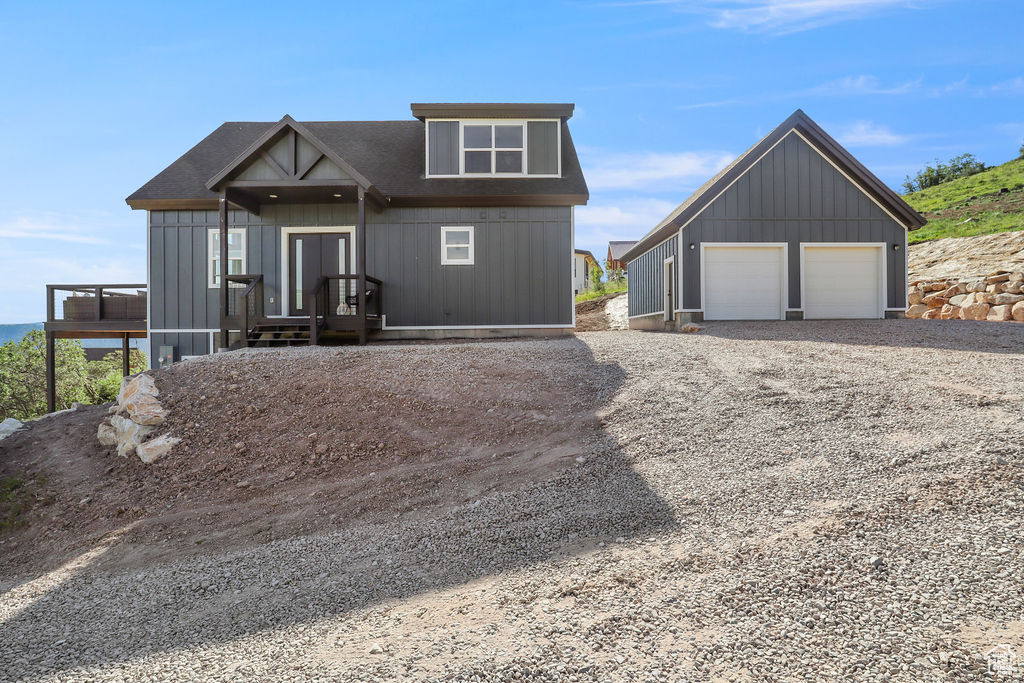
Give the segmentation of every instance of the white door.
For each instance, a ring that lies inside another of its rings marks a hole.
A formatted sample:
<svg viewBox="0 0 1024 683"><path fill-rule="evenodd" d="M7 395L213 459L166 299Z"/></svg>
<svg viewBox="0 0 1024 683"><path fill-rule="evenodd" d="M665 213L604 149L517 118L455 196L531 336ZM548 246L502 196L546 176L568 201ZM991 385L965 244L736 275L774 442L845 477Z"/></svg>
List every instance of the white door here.
<svg viewBox="0 0 1024 683"><path fill-rule="evenodd" d="M877 246L820 246L804 245L802 283L804 298L804 319L823 319L884 318L882 249Z"/></svg>
<svg viewBox="0 0 1024 683"><path fill-rule="evenodd" d="M755 246L740 244L733 246L704 244L703 248L703 307L705 320L734 320L785 319L785 294L784 249L783 245Z"/></svg>

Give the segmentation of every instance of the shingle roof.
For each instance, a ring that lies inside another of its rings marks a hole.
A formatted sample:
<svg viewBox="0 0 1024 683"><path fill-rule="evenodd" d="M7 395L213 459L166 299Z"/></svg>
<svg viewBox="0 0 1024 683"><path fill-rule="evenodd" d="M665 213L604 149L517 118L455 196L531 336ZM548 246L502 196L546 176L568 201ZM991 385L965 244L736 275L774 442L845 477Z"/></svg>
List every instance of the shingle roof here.
<svg viewBox="0 0 1024 683"><path fill-rule="evenodd" d="M304 122L305 127L361 173L385 196L398 200L435 202L529 197L534 200L554 204L585 204L588 198L588 190L567 125L562 122L562 178L425 178L424 123L415 121L356 121ZM221 126L126 199L133 208L147 208L155 201L180 200L213 201L220 196L206 187L206 183L277 122L228 122Z"/></svg>
<svg viewBox="0 0 1024 683"><path fill-rule="evenodd" d="M635 240L630 241L610 241L609 244L610 255L612 260L621 260L623 255L634 245L638 242Z"/></svg>
<svg viewBox="0 0 1024 683"><path fill-rule="evenodd" d="M865 167L799 108L782 123L707 181L623 255L623 260L632 260L682 227L739 176L746 172L759 158L781 139L795 129L807 138L828 158L843 169L858 187L887 207L911 230L920 228L927 220L916 211Z"/></svg>

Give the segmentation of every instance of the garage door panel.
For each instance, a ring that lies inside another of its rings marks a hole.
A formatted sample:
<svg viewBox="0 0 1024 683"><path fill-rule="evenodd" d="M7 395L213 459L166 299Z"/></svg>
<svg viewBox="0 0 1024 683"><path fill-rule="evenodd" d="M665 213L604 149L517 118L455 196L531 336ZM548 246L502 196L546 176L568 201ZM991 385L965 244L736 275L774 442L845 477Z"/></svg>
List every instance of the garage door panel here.
<svg viewBox="0 0 1024 683"><path fill-rule="evenodd" d="M783 254L782 249L775 247L709 247L704 250L704 315L707 320L723 320L780 319L782 310Z"/></svg>
<svg viewBox="0 0 1024 683"><path fill-rule="evenodd" d="M882 250L875 247L808 247L804 248L803 288L804 292L804 317L809 319L836 318L879 318L884 315L881 306Z"/></svg>

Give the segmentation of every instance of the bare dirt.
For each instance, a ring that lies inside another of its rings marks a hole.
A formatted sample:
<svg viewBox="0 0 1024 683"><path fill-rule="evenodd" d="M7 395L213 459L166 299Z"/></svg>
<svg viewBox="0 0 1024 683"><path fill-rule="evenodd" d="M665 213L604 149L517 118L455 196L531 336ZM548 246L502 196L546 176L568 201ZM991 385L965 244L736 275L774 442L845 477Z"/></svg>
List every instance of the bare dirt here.
<svg viewBox="0 0 1024 683"><path fill-rule="evenodd" d="M909 281L936 279L966 279L976 276L982 276L1003 270L1024 270L1024 231L1015 231L995 234L934 240L910 245L908 253Z"/></svg>
<svg viewBox="0 0 1024 683"><path fill-rule="evenodd" d="M612 329L610 321L606 312L606 306L612 300L621 296L625 296L625 292L618 292L582 302L576 304L576 331L580 332L597 331L607 331Z"/></svg>
<svg viewBox="0 0 1024 683"><path fill-rule="evenodd" d="M59 563L118 529L118 546L103 556L107 565L137 565L202 550L206 552L368 522L419 516L549 476L578 456L596 430L593 391L582 391L588 382L579 358L568 359L559 373L541 370L525 355L500 353L486 343L459 345L378 346L371 351L348 347L291 351L261 350L193 360L153 373L164 405L170 409L169 432L183 440L166 459L147 466L134 457L122 458L97 443L96 429L108 406L96 406L35 421L0 443L0 474L25 480L30 509L0 541L0 571ZM581 389L566 396L567 384Z"/></svg>

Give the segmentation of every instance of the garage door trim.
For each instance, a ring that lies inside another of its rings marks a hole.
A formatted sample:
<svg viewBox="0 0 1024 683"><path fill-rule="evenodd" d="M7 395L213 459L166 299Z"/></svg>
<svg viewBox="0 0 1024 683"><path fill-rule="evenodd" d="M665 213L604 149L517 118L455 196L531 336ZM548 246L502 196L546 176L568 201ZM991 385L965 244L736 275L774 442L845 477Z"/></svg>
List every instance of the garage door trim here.
<svg viewBox="0 0 1024 683"><path fill-rule="evenodd" d="M700 279L701 289L700 294L701 312L706 314L707 271L705 261L705 248L773 248L781 250L782 256L782 262L780 272L780 301L779 320L785 320L789 296L788 256L789 246L788 242L700 242Z"/></svg>
<svg viewBox="0 0 1024 683"><path fill-rule="evenodd" d="M806 283L805 252L806 248L875 248L879 250L879 256L881 263L880 273L879 292L877 304L880 318L884 318L886 308L888 275L888 265L886 255L886 250L889 245L885 242L800 242L800 311L805 312L806 300Z"/></svg>

